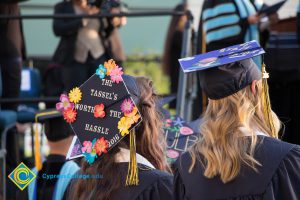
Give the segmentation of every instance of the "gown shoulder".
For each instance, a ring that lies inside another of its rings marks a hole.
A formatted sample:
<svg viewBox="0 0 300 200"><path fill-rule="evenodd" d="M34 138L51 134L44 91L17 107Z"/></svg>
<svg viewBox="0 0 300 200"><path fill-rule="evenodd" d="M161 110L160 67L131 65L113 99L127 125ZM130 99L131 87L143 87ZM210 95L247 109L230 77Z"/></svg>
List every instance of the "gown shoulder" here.
<svg viewBox="0 0 300 200"><path fill-rule="evenodd" d="M248 167L242 166L240 173L234 180L228 183L224 184L218 176L211 179L206 178L203 174L204 168L202 164L198 161L193 170L189 173L189 169L192 159L189 153L183 153L175 164L174 181L174 199L179 200L183 200L187 199L191 200L196 199L210 200L219 199L243 200L250 199L266 199L275 200L288 199L293 200L300 199L300 192L299 188L300 180L300 147L274 139L265 137L266 138L260 138L256 148L255 158L260 162L262 166L258 168L258 173Z"/></svg>

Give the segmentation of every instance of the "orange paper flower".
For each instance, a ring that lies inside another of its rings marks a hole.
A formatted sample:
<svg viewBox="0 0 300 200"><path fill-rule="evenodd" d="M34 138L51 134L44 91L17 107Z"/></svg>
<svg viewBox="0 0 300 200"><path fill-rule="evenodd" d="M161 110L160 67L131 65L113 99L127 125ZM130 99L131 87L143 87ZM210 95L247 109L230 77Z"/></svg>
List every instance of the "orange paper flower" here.
<svg viewBox="0 0 300 200"><path fill-rule="evenodd" d="M108 61L104 63L104 66L107 70L106 75L110 75L112 69L116 68L117 66L114 60L112 59L108 60Z"/></svg>
<svg viewBox="0 0 300 200"><path fill-rule="evenodd" d="M76 110L69 108L68 109L63 111L63 115L65 120L69 123L73 123L76 119L77 112L76 111Z"/></svg>
<svg viewBox="0 0 300 200"><path fill-rule="evenodd" d="M99 154L99 156L103 153L107 153L107 149L109 146L108 141L103 138L105 137L101 137L101 138L97 140L94 146L94 148L98 156Z"/></svg>
<svg viewBox="0 0 300 200"><path fill-rule="evenodd" d="M103 118L105 117L105 113L104 109L105 107L103 103L96 105L94 109L94 117L97 118Z"/></svg>
<svg viewBox="0 0 300 200"><path fill-rule="evenodd" d="M137 107L136 106L134 107L132 112L127 114L125 112L124 114L127 119L127 120L130 125L130 126L135 123L137 123L140 118L140 115L139 115Z"/></svg>

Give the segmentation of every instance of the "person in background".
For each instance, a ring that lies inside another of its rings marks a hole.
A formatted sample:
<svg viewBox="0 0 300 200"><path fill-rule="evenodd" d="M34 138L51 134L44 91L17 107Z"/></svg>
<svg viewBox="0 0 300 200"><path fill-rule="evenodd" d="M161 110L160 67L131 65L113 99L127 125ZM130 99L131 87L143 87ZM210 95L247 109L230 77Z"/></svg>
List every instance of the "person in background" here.
<svg viewBox="0 0 300 200"><path fill-rule="evenodd" d="M136 156L139 181L138 185L125 186L126 181L126 176L128 172L128 166L131 156L130 145L128 135L118 143L110 150L91 164L84 162L79 173L93 175L99 173L103 174L103 178L95 181L87 179L88 180L80 179L72 182L68 191L68 198L73 199L82 199L117 200L121 199L126 200L163 200L172 199L172 175L169 174L170 169L167 163L165 155L165 146L162 129L162 122L157 105L157 96L153 88L153 84L149 79L142 77L135 78L127 75L123 75L123 80L141 115L142 119L139 125L135 128L136 138Z"/></svg>
<svg viewBox="0 0 300 200"><path fill-rule="evenodd" d="M53 59L54 62L63 66L62 77L65 89L65 91L68 91L74 87L80 85L89 77L94 73L99 64L104 62L107 57L104 45L109 34L105 30L102 18L73 18L71 19L54 19L53 24L53 30L56 36L62 37L61 38L60 42L54 54ZM55 5L55 14L91 14L89 15L100 13L99 7L89 5L87 0L73 0L69 1L64 1ZM103 34L107 38L102 38Z"/></svg>
<svg viewBox="0 0 300 200"><path fill-rule="evenodd" d="M173 16L170 23L167 34L166 39L162 61L164 73L170 77L170 88L171 94L177 94L180 66L178 60L181 56L183 37L184 27L187 20L187 16L185 15L181 15L183 16ZM187 10L187 5L185 4L180 4L175 7L174 11L182 11L182 12ZM173 103L170 103L170 107L175 108L175 103L171 102Z"/></svg>
<svg viewBox="0 0 300 200"><path fill-rule="evenodd" d="M126 60L126 56L123 48L119 32L119 29L127 24L127 17L123 16L124 17L118 17L106 18L107 22L107 30L111 29L107 42L106 48L107 54L108 54L110 58L114 59L116 63L120 66L122 66L122 63ZM105 1L101 0L97 1L96 2L102 10L108 12L112 14L117 14L122 12L124 13L128 12L127 5L118 0Z"/></svg>
<svg viewBox="0 0 300 200"><path fill-rule="evenodd" d="M64 121L61 113L55 110L47 110L39 113L40 117L38 117L39 121L44 122L44 132L48 141L49 149L49 154L46 159L42 164L42 167L39 171L35 168L31 170L38 176L33 182L31 182L25 190L19 191L17 199L38 199L49 200L56 199L58 200L67 198L63 196L68 185L71 180L71 176L75 174L79 169L78 165L73 161L67 161L66 157L74 135L73 131L68 123ZM47 175L62 175L68 178L59 178L47 179Z"/></svg>
<svg viewBox="0 0 300 200"><path fill-rule="evenodd" d="M233 45L243 43L248 41L255 40L259 41L259 31L257 25L261 17L257 15L256 8L253 2L249 0L225 0L221 1L213 0L205 0L203 4L202 9L199 25L198 33L197 46L198 44L197 51L198 53L202 53L215 50L220 49Z"/></svg>
<svg viewBox="0 0 300 200"><path fill-rule="evenodd" d="M280 127L280 121L267 102L268 92L263 77L257 66L251 58L240 61L218 66L200 72L201 86L209 99L207 109L203 116L199 141L187 152L181 155L176 164L174 183L175 200L187 199L191 200L202 199L270 199L277 200L286 199L295 200L300 199L300 192L299 188L300 180L300 146L287 143L278 140L278 134Z"/></svg>
<svg viewBox="0 0 300 200"><path fill-rule="evenodd" d="M18 98L20 93L21 76L22 60L25 56L25 45L22 28L22 23L20 20L4 19L0 21L0 67L2 75L2 84L3 92L1 98ZM0 2L0 15L20 15L20 10L18 4L19 0L5 0ZM18 104L2 104L1 107L3 109L8 109L17 110Z"/></svg>

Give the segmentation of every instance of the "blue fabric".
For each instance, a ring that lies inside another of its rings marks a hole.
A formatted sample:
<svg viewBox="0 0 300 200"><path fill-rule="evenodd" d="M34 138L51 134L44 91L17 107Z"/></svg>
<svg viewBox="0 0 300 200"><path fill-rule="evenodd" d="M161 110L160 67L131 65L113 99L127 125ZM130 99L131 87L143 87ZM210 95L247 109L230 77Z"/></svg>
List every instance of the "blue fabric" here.
<svg viewBox="0 0 300 200"><path fill-rule="evenodd" d="M73 161L67 161L63 166L61 170L60 171L59 175L66 176L66 177L59 178L55 186L54 193L53 191L52 198L54 200L61 200L63 197L68 185L69 184L71 180L71 176L75 175L78 171L80 169L78 165ZM36 200L36 187L37 189L36 180L38 179L34 179L28 186L28 194L29 200ZM37 171L35 167L31 170L37 175Z"/></svg>
<svg viewBox="0 0 300 200"><path fill-rule="evenodd" d="M12 124L16 123L17 119L17 117L16 112L8 110L7 111L5 110L0 110L0 129L2 130L6 127Z"/></svg>
<svg viewBox="0 0 300 200"><path fill-rule="evenodd" d="M20 95L20 97L39 97L41 94L41 80L40 73L38 69L30 68L23 68L22 70L22 74L26 72L29 76L29 88L26 88L26 90L21 88ZM29 103L27 104L19 105L19 110L29 111L33 109L38 109L38 104L36 103Z"/></svg>
<svg viewBox="0 0 300 200"><path fill-rule="evenodd" d="M55 200L62 199L69 183L70 183L71 179L72 178L60 178L57 183L55 187L55 190L53 198ZM74 161L69 161L65 163L60 172L61 173L59 174L72 176L77 173L80 168L79 167Z"/></svg>
<svg viewBox="0 0 300 200"><path fill-rule="evenodd" d="M34 195L36 186L36 182L37 178L35 178L28 186L28 198L29 200L33 200L35 196ZM34 169L31 169L33 173L37 176L37 172L36 168L32 168Z"/></svg>
<svg viewBox="0 0 300 200"><path fill-rule="evenodd" d="M206 42L209 43L213 41L214 41L230 37L237 35L241 33L241 28L237 25L235 26L233 26L214 31L211 32L206 35Z"/></svg>
<svg viewBox="0 0 300 200"><path fill-rule="evenodd" d="M35 120L35 114L37 113L30 111L20 111L18 112L17 113L17 121L21 123L34 122Z"/></svg>
<svg viewBox="0 0 300 200"><path fill-rule="evenodd" d="M241 18L246 18L249 16L256 14L256 11L254 5L249 1L251 0L235 0L236 3L240 12ZM245 40L245 42L251 41L253 40L260 41L259 38L259 34L258 25L254 24L253 25L249 25L249 27L246 33ZM259 57L252 58L260 69L261 67L262 61L260 57Z"/></svg>
<svg viewBox="0 0 300 200"><path fill-rule="evenodd" d="M205 31L206 32L211 29L232 24L235 24L239 22L239 16L235 14L231 15L225 16L222 16L208 20L204 23L203 27Z"/></svg>
<svg viewBox="0 0 300 200"><path fill-rule="evenodd" d="M234 5L235 4L229 3L224 3L226 4L222 4L210 9L206 9L203 13L203 20L206 20L208 18L214 17L218 15L234 12L236 11L236 9Z"/></svg>
<svg viewBox="0 0 300 200"><path fill-rule="evenodd" d="M263 5L263 1L261 0L256 0L254 1L255 7L258 9L256 10L260 10L261 9Z"/></svg>

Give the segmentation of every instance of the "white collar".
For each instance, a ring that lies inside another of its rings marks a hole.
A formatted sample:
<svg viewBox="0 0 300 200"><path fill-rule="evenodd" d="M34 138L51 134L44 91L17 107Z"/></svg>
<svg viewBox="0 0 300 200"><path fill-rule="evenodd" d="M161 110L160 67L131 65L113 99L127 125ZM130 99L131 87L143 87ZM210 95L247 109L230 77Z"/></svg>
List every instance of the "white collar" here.
<svg viewBox="0 0 300 200"><path fill-rule="evenodd" d="M115 162L120 163L126 162L130 162L130 150L124 148L120 148L120 152L118 152L115 156ZM137 153L136 154L137 163L145 165L151 168L155 169L155 167L145 158L141 155Z"/></svg>
<svg viewBox="0 0 300 200"><path fill-rule="evenodd" d="M266 134L260 131L255 131L255 134L257 135L264 136L268 136Z"/></svg>

